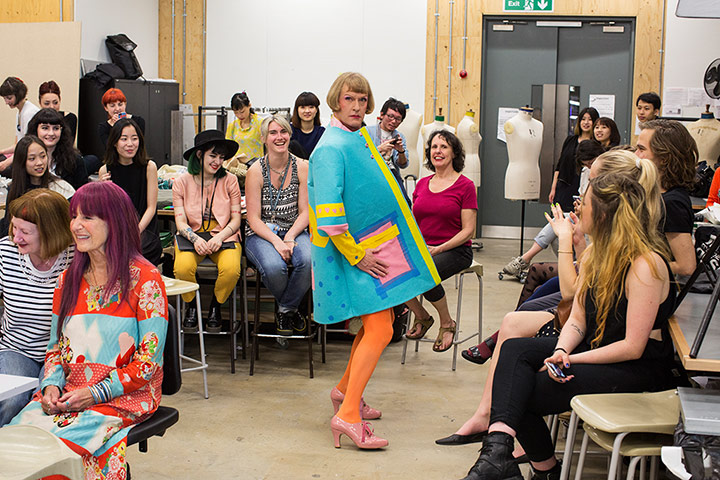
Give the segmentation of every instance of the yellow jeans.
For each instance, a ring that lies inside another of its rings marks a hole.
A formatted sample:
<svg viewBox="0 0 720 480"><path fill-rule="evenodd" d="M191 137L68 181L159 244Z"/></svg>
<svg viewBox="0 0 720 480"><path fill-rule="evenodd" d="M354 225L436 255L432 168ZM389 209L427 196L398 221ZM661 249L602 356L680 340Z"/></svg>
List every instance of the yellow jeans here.
<svg viewBox="0 0 720 480"><path fill-rule="evenodd" d="M241 268L241 246L236 241L234 249L222 249L208 256L212 262L217 265L218 273L214 288L214 296L220 303L224 303L230 295L235 287L240 276ZM206 256L198 254L194 251L180 251L175 243L175 250L174 273L176 278L195 283L197 266ZM195 297L195 291L182 295L183 300L187 303L191 302ZM207 229L198 231L212 231L217 224L214 220Z"/></svg>

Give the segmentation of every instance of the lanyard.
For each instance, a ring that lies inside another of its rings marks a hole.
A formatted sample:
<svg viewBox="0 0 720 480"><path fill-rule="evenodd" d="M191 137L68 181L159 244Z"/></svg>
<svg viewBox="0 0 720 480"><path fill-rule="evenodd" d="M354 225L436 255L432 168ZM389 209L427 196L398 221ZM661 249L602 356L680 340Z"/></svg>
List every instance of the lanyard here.
<svg viewBox="0 0 720 480"><path fill-rule="evenodd" d="M219 178L216 177L215 180L213 190L210 201L209 210L209 216L207 226L207 228L205 224L205 215L206 207L204 195L204 175L202 174L203 170L201 170L201 200L202 204L201 217L201 230L206 231L211 224L212 220L212 208L214 201L214 196L216 191Z"/></svg>
<svg viewBox="0 0 720 480"><path fill-rule="evenodd" d="M271 221L275 223L275 213L278 201L285 182L288 171L290 166L291 158L289 157L283 174L280 183L280 188L276 189L278 194L273 198L273 186L271 182L271 175L270 170L269 160L266 155L264 159L267 167L267 179L270 186L270 195Z"/></svg>

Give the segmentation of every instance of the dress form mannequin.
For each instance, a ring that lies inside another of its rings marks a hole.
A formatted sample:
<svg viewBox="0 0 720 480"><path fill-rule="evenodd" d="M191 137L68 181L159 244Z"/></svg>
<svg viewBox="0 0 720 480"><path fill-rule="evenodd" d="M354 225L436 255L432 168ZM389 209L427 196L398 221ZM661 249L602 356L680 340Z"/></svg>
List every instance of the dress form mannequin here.
<svg viewBox="0 0 720 480"><path fill-rule="evenodd" d="M435 120L431 123L425 125L421 128L421 132L423 139L423 152L420 170L420 178L433 174L433 172L423 165L426 161L424 152L427 147L427 143L430 135L436 130L446 130L455 133L455 128L445 123L441 107L439 110L439 114L435 116Z"/></svg>
<svg viewBox="0 0 720 480"><path fill-rule="evenodd" d="M540 192L540 180L539 157L542 145L543 124L532 117L533 108L524 107L504 124L504 129L506 136L509 162L505 178L505 198L512 200L521 200L538 199Z"/></svg>
<svg viewBox="0 0 720 480"><path fill-rule="evenodd" d="M423 118L421 114L410 109L409 105L406 104L406 114L405 118L397 128L406 138L408 154L409 154L408 165L402 172L403 177L408 174L412 174L418 179L422 155L419 154L417 146Z"/></svg>
<svg viewBox="0 0 720 480"><path fill-rule="evenodd" d="M696 142L699 154L698 161L706 161L709 166L713 166L717 161L720 154L720 122L714 118L713 114L709 110L709 105L707 105L706 111L702 113L700 119L687 125L687 129Z"/></svg>
<svg viewBox="0 0 720 480"><path fill-rule="evenodd" d="M470 109L459 123L457 127L457 136L463 145L465 152L465 167L462 173L472 180L477 188L481 185L481 166L478 152L482 138L479 132L479 126L474 122L475 113Z"/></svg>

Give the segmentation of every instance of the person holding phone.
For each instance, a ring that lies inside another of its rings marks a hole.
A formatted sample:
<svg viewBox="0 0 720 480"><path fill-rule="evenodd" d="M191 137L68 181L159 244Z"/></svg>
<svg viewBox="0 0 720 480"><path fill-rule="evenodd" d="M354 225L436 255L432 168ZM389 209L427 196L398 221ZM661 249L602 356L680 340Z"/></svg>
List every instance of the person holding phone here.
<svg viewBox="0 0 720 480"><path fill-rule="evenodd" d="M407 149L407 143L404 135L400 132L397 129L404 119L406 115L406 109L404 104L400 101L391 96L383 105L378 118L379 122L377 125L367 127L369 133L379 152L387 164L391 172L397 181L405 198L410 206L411 203L404 186L400 172L400 169L407 167L409 155Z"/></svg>
<svg viewBox="0 0 720 480"><path fill-rule="evenodd" d="M580 221L583 230L592 236L593 242L585 251L579 274L577 290L569 316L558 338L511 338L501 345L494 374L489 427L479 457L464 480L521 479L520 471L512 454L516 437L527 454L537 480L560 478L560 465L554 454L554 443L542 416L570 410L570 401L575 395L595 393L656 391L672 387L674 383L671 373L673 350L668 328L668 320L675 306L676 290L669 264L670 250L657 228L662 209L657 170L652 162L634 157L635 169L605 173L593 178L583 199ZM559 255L572 255L572 250L559 250ZM618 155L634 155L621 150ZM642 186L650 184L650 191Z"/></svg>
<svg viewBox="0 0 720 480"><path fill-rule="evenodd" d="M140 129L143 136L145 132L145 120L140 116L128 114L126 110L127 104L127 99L124 93L119 88L110 88L102 95L102 105L107 114L107 120L99 123L97 127L97 132L103 147L106 147L111 129L117 121L123 118L132 118Z"/></svg>
<svg viewBox="0 0 720 480"><path fill-rule="evenodd" d="M228 175L222 165L224 160L233 158L239 146L234 140L227 140L219 130L207 130L196 135L193 146L183 154L188 163L188 171L175 180L172 187L176 234L174 272L176 278L195 283L197 265L207 256L217 265L218 273L206 325L208 332L219 332L222 327L220 307L231 294L239 278L241 266L239 230L241 221L241 193L236 175ZM197 311L194 302L195 292L183 294L183 299L187 305L182 326L187 331L196 331L198 327Z"/></svg>

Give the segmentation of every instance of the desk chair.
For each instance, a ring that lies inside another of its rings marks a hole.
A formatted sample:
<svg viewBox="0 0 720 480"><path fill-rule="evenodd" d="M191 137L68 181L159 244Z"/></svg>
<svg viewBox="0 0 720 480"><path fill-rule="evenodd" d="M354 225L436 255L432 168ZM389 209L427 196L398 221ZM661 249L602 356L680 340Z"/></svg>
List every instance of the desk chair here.
<svg viewBox="0 0 720 480"><path fill-rule="evenodd" d="M168 327L163 355L163 371L162 396L168 396L177 393L181 387L182 383L179 348L179 323L175 310L169 306L168 319ZM175 408L167 407L161 405L150 418L132 427L127 438L127 445L129 446L137 443L140 452L147 453L147 440L153 436L163 436L168 428L178 422L179 414Z"/></svg>
<svg viewBox="0 0 720 480"><path fill-rule="evenodd" d="M452 344L453 346L452 371L456 371L456 365L458 346L459 345L477 336L480 342L482 339L482 323L483 287L483 265L473 260L471 266L459 273L458 286L457 288L458 292L456 314L455 319L456 325L456 329ZM465 274L474 274L478 281L478 326L476 331L464 338L460 337L461 331L460 327L461 323L461 318L463 287L463 279ZM404 344L401 359L401 364L405 365L407 347L409 341L415 341L415 352L418 352L418 347L420 342L433 342L436 340L429 338L424 338L416 340L410 340L403 334ZM411 327L411 316L409 316L406 331L409 331Z"/></svg>
<svg viewBox="0 0 720 480"><path fill-rule="evenodd" d="M569 480L575 436L579 419L595 430L613 435L611 461L608 473L608 480L615 479L624 440L631 434L647 434L672 435L679 417L680 403L675 390L650 393L618 393L578 395L571 400L572 413L566 443L561 475L561 480ZM586 437L583 441L584 448L588 447ZM607 443L606 437L602 437L601 444ZM582 468L582 457L578 467ZM589 435L586 429L585 437Z"/></svg>

